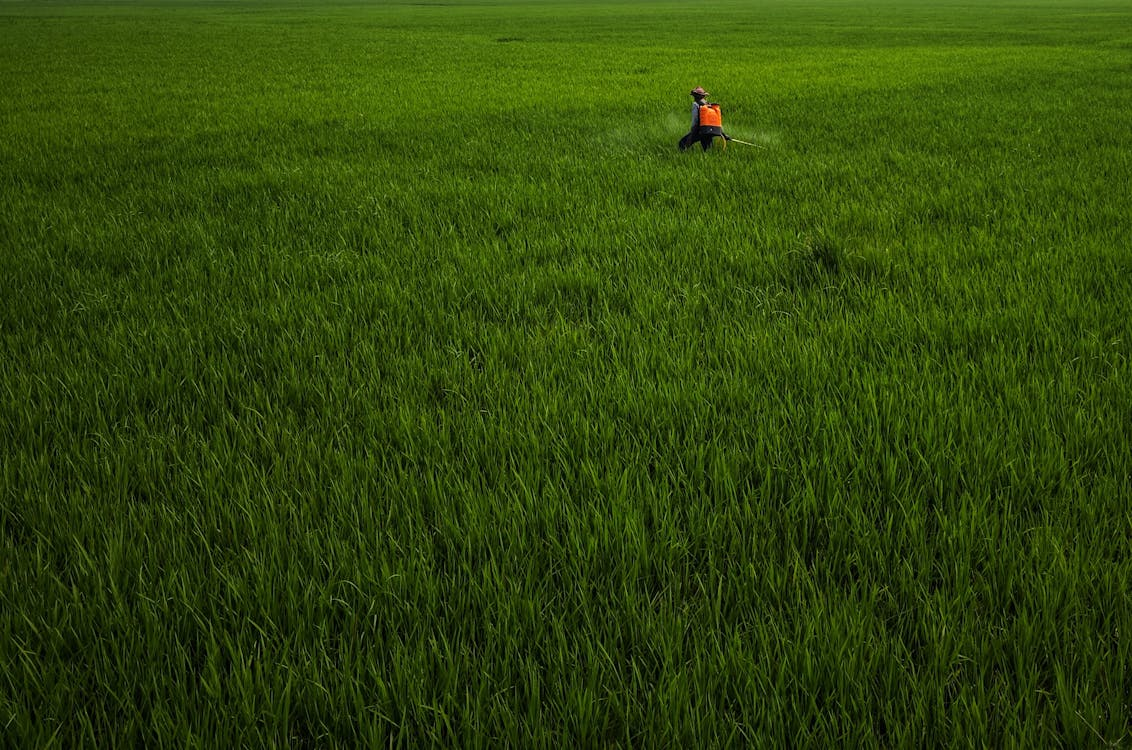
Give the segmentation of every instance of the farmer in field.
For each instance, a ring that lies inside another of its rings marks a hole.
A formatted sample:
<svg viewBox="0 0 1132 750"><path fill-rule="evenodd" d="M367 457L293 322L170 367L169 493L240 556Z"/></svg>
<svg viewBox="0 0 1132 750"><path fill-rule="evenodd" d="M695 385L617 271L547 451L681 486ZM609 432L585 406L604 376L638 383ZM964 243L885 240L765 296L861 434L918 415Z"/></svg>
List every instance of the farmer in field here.
<svg viewBox="0 0 1132 750"><path fill-rule="evenodd" d="M691 129L679 142L679 150L685 150L698 141L705 152L710 148L715 137L721 137L728 141L732 140L730 136L726 135L722 128L721 110L718 104L707 102L707 97L711 95L701 87L697 87L690 92L694 100L691 109Z"/></svg>

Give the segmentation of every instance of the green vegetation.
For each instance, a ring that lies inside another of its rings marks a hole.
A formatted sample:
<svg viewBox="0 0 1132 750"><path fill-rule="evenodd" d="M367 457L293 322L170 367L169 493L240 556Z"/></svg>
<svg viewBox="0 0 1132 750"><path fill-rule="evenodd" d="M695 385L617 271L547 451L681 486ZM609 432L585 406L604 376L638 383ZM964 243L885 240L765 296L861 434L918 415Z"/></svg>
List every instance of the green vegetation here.
<svg viewBox="0 0 1132 750"><path fill-rule="evenodd" d="M0 1L0 692L0 744L16 746L586 746L835 745L1095 746L1132 743L1132 231L1132 7L1114 0L977 4L912 0L485 4L105 3ZM695 84L713 91L731 134L767 147L676 152Z"/></svg>

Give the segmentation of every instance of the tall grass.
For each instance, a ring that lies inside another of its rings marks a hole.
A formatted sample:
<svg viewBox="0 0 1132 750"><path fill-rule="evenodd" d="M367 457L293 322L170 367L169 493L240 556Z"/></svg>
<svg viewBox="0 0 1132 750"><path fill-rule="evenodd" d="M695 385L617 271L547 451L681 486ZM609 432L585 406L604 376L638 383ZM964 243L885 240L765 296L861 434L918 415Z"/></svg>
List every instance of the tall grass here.
<svg viewBox="0 0 1132 750"><path fill-rule="evenodd" d="M0 540L0 736L10 746L143 745L737 745L1122 745L1132 736L1132 579L1129 188L1132 12L1119 3L822 3L388 4L3 2L0 14ZM766 148L677 153L692 85L706 85L724 105L727 131Z"/></svg>

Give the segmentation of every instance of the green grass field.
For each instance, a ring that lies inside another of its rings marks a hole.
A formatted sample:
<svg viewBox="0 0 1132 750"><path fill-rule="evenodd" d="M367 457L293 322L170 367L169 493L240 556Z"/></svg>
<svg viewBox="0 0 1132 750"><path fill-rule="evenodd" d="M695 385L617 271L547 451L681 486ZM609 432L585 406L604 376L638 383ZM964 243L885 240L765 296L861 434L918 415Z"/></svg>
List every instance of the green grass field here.
<svg viewBox="0 0 1132 750"><path fill-rule="evenodd" d="M512 746L1132 746L1132 6L1116 0L1005 2L850 0L570 3L0 2L0 745L5 747ZM728 132L763 146L677 152L695 84L722 103Z"/></svg>

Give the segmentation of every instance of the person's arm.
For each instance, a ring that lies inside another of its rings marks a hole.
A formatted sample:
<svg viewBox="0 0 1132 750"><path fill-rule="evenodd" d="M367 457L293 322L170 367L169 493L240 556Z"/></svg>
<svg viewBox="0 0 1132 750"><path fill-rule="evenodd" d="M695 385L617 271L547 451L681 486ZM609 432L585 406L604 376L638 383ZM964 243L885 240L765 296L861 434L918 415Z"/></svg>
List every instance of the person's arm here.
<svg viewBox="0 0 1132 750"><path fill-rule="evenodd" d="M693 133L699 124L699 105L697 102L693 102L691 108L691 130Z"/></svg>

